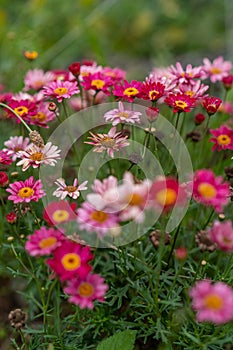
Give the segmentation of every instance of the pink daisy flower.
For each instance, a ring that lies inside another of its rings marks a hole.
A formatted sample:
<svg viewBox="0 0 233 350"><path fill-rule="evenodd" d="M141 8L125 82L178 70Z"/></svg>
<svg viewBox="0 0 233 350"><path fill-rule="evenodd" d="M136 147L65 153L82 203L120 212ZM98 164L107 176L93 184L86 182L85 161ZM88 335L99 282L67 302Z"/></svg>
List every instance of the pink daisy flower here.
<svg viewBox="0 0 233 350"><path fill-rule="evenodd" d="M28 124L32 125L36 125L41 127L48 128L49 127L47 123L53 121L56 117L55 113L49 110L49 103L45 102L39 102L37 106L37 113L31 116L27 116L25 119Z"/></svg>
<svg viewBox="0 0 233 350"><path fill-rule="evenodd" d="M225 114L227 114L231 116L233 115L233 104L229 101L225 101L227 102L222 102L220 106L219 107L218 112Z"/></svg>
<svg viewBox="0 0 233 350"><path fill-rule="evenodd" d="M140 97L146 100L148 100L154 102L161 98L165 93L165 85L158 81L159 82L154 82L151 80L147 80L142 84L141 88Z"/></svg>
<svg viewBox="0 0 233 350"><path fill-rule="evenodd" d="M29 70L26 74L25 78L24 79L24 85L25 83L24 91L30 90L31 89L38 90L42 88L45 85L49 83L54 80L55 76L52 72L49 71L45 72L41 69L34 68L36 69Z"/></svg>
<svg viewBox="0 0 233 350"><path fill-rule="evenodd" d="M177 89L175 91L179 92L177 93L185 94L191 97L196 99L203 98L205 93L209 88L209 86L201 83L201 80L198 80L193 83L195 84L179 84Z"/></svg>
<svg viewBox="0 0 233 350"><path fill-rule="evenodd" d="M62 201L67 195L70 197L74 199L77 199L80 195L80 191L88 189L87 188L86 184L87 186L88 181L84 181L82 184L78 185L78 180L76 177L74 180L73 185L66 185L65 180L61 178L60 178L56 180L55 183L58 187L53 193L53 195L61 199Z"/></svg>
<svg viewBox="0 0 233 350"><path fill-rule="evenodd" d="M115 82L119 82L124 79L125 79L126 75L126 71L123 70L117 67L113 68L109 67L104 67L102 71L102 74L106 76L111 78L111 80Z"/></svg>
<svg viewBox="0 0 233 350"><path fill-rule="evenodd" d="M232 88L233 84L233 74L231 74L227 75L228 76L222 78L222 82L224 86L224 87L226 90L230 90Z"/></svg>
<svg viewBox="0 0 233 350"><path fill-rule="evenodd" d="M218 110L222 102L222 100L221 99L217 97L207 96L202 99L203 108L204 107L208 114L208 115L212 115L216 113Z"/></svg>
<svg viewBox="0 0 233 350"><path fill-rule="evenodd" d="M15 204L24 202L28 203L32 201L36 202L41 198L46 195L44 191L42 189L42 185L41 180L35 180L33 176L30 177L24 181L18 181L13 183L8 186L10 187L5 190L10 193L8 200L12 200Z"/></svg>
<svg viewBox="0 0 233 350"><path fill-rule="evenodd" d="M232 68L232 63L229 61L224 61L222 56L219 56L219 57L213 60L213 62L211 62L208 58L204 58L203 61L204 64L203 67L205 73L203 78L210 78L210 80L213 84L214 83L217 81L221 81L222 79L223 78L229 75Z"/></svg>
<svg viewBox="0 0 233 350"><path fill-rule="evenodd" d="M215 129L210 129L210 132L213 136L215 136L210 138L210 142L213 142L214 144L212 150L218 149L217 150L219 151L227 149L233 150L233 130L224 125L223 125L219 127L221 128Z"/></svg>
<svg viewBox="0 0 233 350"><path fill-rule="evenodd" d="M81 83L85 90L90 90L101 91L108 95L110 94L109 89L109 88L112 84L112 80L111 78L107 76L102 74L101 72L99 72L92 74L88 74L88 75L83 77L83 79L82 83Z"/></svg>
<svg viewBox="0 0 233 350"><path fill-rule="evenodd" d="M126 80L123 81L125 82L121 85L116 85L112 92L114 96L119 97L129 102L133 102L134 98L139 96L141 89L142 83L138 81L134 80L130 82L129 82Z"/></svg>
<svg viewBox="0 0 233 350"><path fill-rule="evenodd" d="M0 150L0 164L5 165L10 165L12 164L12 160L11 156L8 151L2 150Z"/></svg>
<svg viewBox="0 0 233 350"><path fill-rule="evenodd" d="M60 154L61 150L59 150L57 146L52 145L52 144L53 143L49 142L42 148L38 147L34 145L32 147L28 148L24 151L19 151L17 155L21 160L15 165L20 166L22 165L22 171L26 171L31 165L33 168L37 168L43 164L46 165L55 166L57 159L60 159Z"/></svg>
<svg viewBox="0 0 233 350"><path fill-rule="evenodd" d="M0 188L4 188L8 186L9 182L9 178L6 172L4 172L0 171Z"/></svg>
<svg viewBox="0 0 233 350"><path fill-rule="evenodd" d="M103 278L97 274L88 274L85 279L81 280L77 279L73 279L67 282L67 286L64 288L64 292L71 296L68 299L69 302L78 305L82 309L87 308L92 310L94 306L93 302L96 300L100 302L104 302L104 297L108 289L108 285L104 283L104 278Z"/></svg>
<svg viewBox="0 0 233 350"><path fill-rule="evenodd" d="M37 112L37 106L35 102L28 100L13 100L9 101L8 106L12 108L18 115L24 119L28 116L31 116L36 114ZM5 110L9 116L15 119L16 119L17 123L20 123L19 119L13 113L7 109L5 109Z"/></svg>
<svg viewBox="0 0 233 350"><path fill-rule="evenodd" d="M74 220L78 217L77 216L75 212L76 208L76 203L70 203L66 201L62 201L56 202L52 202L48 204L44 211L43 215L43 219L50 225L57 225L66 223Z"/></svg>
<svg viewBox="0 0 233 350"><path fill-rule="evenodd" d="M88 202L83 202L81 206L82 207L77 210L77 222L79 223L79 227L81 230L85 230L89 232L96 232L99 238L101 238L106 234L108 233L110 228L117 227L118 227L118 223L119 221L118 217L114 214L102 210L98 210Z"/></svg>
<svg viewBox="0 0 233 350"><path fill-rule="evenodd" d="M18 159L18 154L16 154L20 151L23 151L27 149L29 147L33 145L28 143L30 142L30 139L28 138L24 138L21 136L12 136L8 139L10 140L5 141L4 144L7 148L4 148L3 151L5 151L11 156L13 161L16 161L17 157Z"/></svg>
<svg viewBox="0 0 233 350"><path fill-rule="evenodd" d="M116 127L112 127L108 133L109 134L95 134L91 132L90 131L91 137L87 137L93 141L85 141L86 144L89 144L94 146L93 152L101 153L104 151L106 151L108 155L112 158L114 157L114 152L119 150L129 145L129 144L130 143L125 140L129 137L127 136L122 136L122 133L116 131Z"/></svg>
<svg viewBox="0 0 233 350"><path fill-rule="evenodd" d="M33 235L29 235L26 242L25 247L26 251L32 256L39 256L48 255L58 247L60 246L65 239L65 236L59 231L52 228L47 228L43 226L40 229L35 231Z"/></svg>
<svg viewBox="0 0 233 350"><path fill-rule="evenodd" d="M206 169L202 169L196 171L194 175L193 184L193 197L196 201L201 203L207 206L212 206L217 212L221 212L223 210L223 206L227 205L229 203L230 191L228 182L223 182L222 176L218 176L216 177L212 170Z"/></svg>
<svg viewBox="0 0 233 350"><path fill-rule="evenodd" d="M178 62L177 61L176 66L171 65L169 71L172 76L172 81L177 83L177 85L180 84L195 84L195 78L199 78L201 77L203 72L203 68L202 66L196 67L192 67L191 63L187 65L185 71L183 68L180 62Z"/></svg>
<svg viewBox="0 0 233 350"><path fill-rule="evenodd" d="M104 117L106 121L107 122L111 121L113 126L115 126L120 123L132 123L132 124L136 123L140 123L140 116L143 115L139 112L130 110L125 110L122 102L120 101L118 104L118 109L114 109L109 111L104 114Z"/></svg>
<svg viewBox="0 0 233 350"><path fill-rule="evenodd" d="M173 94L171 93L165 98L164 103L170 106L171 107L173 107L173 111L174 113L181 112L190 112L192 108L194 108L196 103L196 99L189 96L190 95L184 94L179 94L181 93Z"/></svg>
<svg viewBox="0 0 233 350"><path fill-rule="evenodd" d="M53 258L47 260L46 262L53 271L60 277L61 281L69 280L74 277L79 277L83 279L89 274L92 268L88 263L89 261L93 259L93 254L92 256L89 246L84 247L77 243L73 241L66 240L61 242L63 243L53 251Z"/></svg>
<svg viewBox="0 0 233 350"><path fill-rule="evenodd" d="M228 220L224 222L215 221L208 231L211 240L215 243L216 243L219 248L220 249L224 251L224 252L231 253L233 252L233 230L232 221Z"/></svg>
<svg viewBox="0 0 233 350"><path fill-rule="evenodd" d="M56 98L58 102L62 102L64 100L62 99L70 98L72 95L80 93L76 81L72 82L68 81L58 80L50 83L45 86L44 86L42 91L44 95L45 96L49 98Z"/></svg>
<svg viewBox="0 0 233 350"><path fill-rule="evenodd" d="M217 324L223 324L232 320L233 320L233 289L225 283L221 282L217 282L213 283L209 280L202 280L197 282L195 286L190 289L189 294L192 299L192 305L193 309L197 312L196 318L198 322L211 322Z"/></svg>

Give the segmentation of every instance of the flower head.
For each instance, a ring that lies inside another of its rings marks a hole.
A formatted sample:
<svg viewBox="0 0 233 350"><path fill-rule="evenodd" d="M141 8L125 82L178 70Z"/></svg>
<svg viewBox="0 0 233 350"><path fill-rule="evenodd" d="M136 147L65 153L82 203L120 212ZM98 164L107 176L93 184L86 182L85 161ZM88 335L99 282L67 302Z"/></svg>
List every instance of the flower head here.
<svg viewBox="0 0 233 350"><path fill-rule="evenodd" d="M0 164L6 165L10 165L12 164L12 160L11 156L7 150L6 151L4 150L0 150Z"/></svg>
<svg viewBox="0 0 233 350"><path fill-rule="evenodd" d="M45 195L45 193L42 189L42 185L41 180L35 180L33 176L30 177L24 181L18 181L13 183L8 186L10 187L5 190L10 193L8 200L12 200L15 204L24 202L28 203L32 201L36 202Z"/></svg>
<svg viewBox="0 0 233 350"><path fill-rule="evenodd" d="M129 102L133 102L134 98L139 96L140 95L142 83L135 80L129 82L126 80L123 81L125 82L121 85L116 85L112 93L113 93L113 95L117 97L121 97L123 99L128 101Z"/></svg>
<svg viewBox="0 0 233 350"><path fill-rule="evenodd" d="M223 77L225 77L229 75L231 68L232 70L232 65L230 61L224 61L222 56L219 56L219 57L213 60L213 62L211 62L208 58L204 58L203 60L204 64L203 67L205 74L204 78L208 78L209 77L211 82L214 83L217 81L221 81Z"/></svg>
<svg viewBox="0 0 233 350"><path fill-rule="evenodd" d="M12 224L16 223L17 219L17 216L15 212L11 212L9 213L8 213L5 215L6 219L7 222L11 224Z"/></svg>
<svg viewBox="0 0 233 350"><path fill-rule="evenodd" d="M112 84L112 82L111 78L107 76L102 74L101 72L96 72L98 73L88 74L88 75L83 77L83 80L81 84L82 84L85 90L89 90L102 91L106 94L110 95L109 88Z"/></svg>
<svg viewBox="0 0 233 350"><path fill-rule="evenodd" d="M63 243L53 251L53 257L45 262L50 266L50 268L60 277L61 281L68 280L74 277L78 277L84 279L88 275L92 268L88 263L93 257L88 246L84 247L77 243L73 241L66 240L61 242Z"/></svg>
<svg viewBox="0 0 233 350"><path fill-rule="evenodd" d="M169 71L169 72L172 76L172 81L177 83L178 84L195 84L195 78L199 78L202 76L203 70L202 66L196 67L192 67L191 63L187 65L185 71L183 68L180 62L178 62L177 61L176 66L171 65Z"/></svg>
<svg viewBox="0 0 233 350"><path fill-rule="evenodd" d="M203 106L209 115L211 115L215 114L218 110L222 102L222 100L220 98L207 96L202 99L202 102Z"/></svg>
<svg viewBox="0 0 233 350"><path fill-rule="evenodd" d="M116 131L116 127L112 127L108 133L109 134L95 134L91 132L90 131L91 137L87 137L93 141L86 141L85 143L89 144L94 146L94 147L93 151L96 152L100 153L107 150L107 154L112 158L114 157L114 152L119 150L129 145L129 144L130 143L125 140L129 137L125 136L122 136L122 133Z"/></svg>
<svg viewBox="0 0 233 350"><path fill-rule="evenodd" d="M120 101L118 104L118 109L114 109L109 111L104 114L104 117L106 121L107 122L111 121L113 126L115 126L120 123L130 123L134 124L136 121L136 123L140 123L140 119L141 113L136 111L129 110L125 110L122 102Z"/></svg>
<svg viewBox="0 0 233 350"><path fill-rule="evenodd" d="M45 85L49 83L54 80L55 77L53 73L49 71L48 72L44 72L42 69L38 69L36 68L32 70L30 70L28 71L24 79L24 85L25 83L24 91L30 90L31 89L38 90L42 88Z"/></svg>
<svg viewBox="0 0 233 350"><path fill-rule="evenodd" d="M9 182L9 180L8 176L6 172L0 172L0 188L4 188L8 186Z"/></svg>
<svg viewBox="0 0 233 350"><path fill-rule="evenodd" d="M206 169L202 169L196 171L194 175L193 182L193 197L196 201L208 206L212 206L217 212L221 212L223 207L228 204L230 195L229 185L227 182L223 182L223 178L220 176L215 177L215 175L212 170Z"/></svg>
<svg viewBox="0 0 233 350"><path fill-rule="evenodd" d="M12 136L8 139L10 140L5 141L4 144L7 148L4 148L3 150L8 152L8 156L9 154L11 156L13 161L14 161L18 158L18 154L16 154L20 151L23 151L27 149L30 145L29 144L29 138L25 138L25 139L21 136Z"/></svg>
<svg viewBox="0 0 233 350"><path fill-rule="evenodd" d="M49 225L56 225L63 224L65 223L76 219L77 215L75 214L76 204L67 202L67 201L62 200L58 202L55 201L48 204L44 211L43 218Z"/></svg>
<svg viewBox="0 0 233 350"><path fill-rule="evenodd" d="M78 180L76 177L74 180L73 185L68 185L66 184L64 179L60 178L56 180L55 183L58 187L53 193L53 195L61 199L62 201L67 195L70 197L74 199L77 199L80 195L80 191L85 190L87 189L86 184L87 186L88 181L84 181L82 184L78 185Z"/></svg>
<svg viewBox="0 0 233 350"><path fill-rule="evenodd" d="M203 321L211 322L217 324L222 324L233 320L233 289L225 283L221 282L217 282L213 283L209 280L202 280L197 282L195 286L190 289L189 294L192 299L192 306L195 311L197 311L196 319L200 322L205 322Z"/></svg>
<svg viewBox="0 0 233 350"><path fill-rule="evenodd" d="M210 237L211 240L215 243L216 243L219 248L220 249L228 253L229 253L233 252L233 230L232 221L228 220L224 222L214 221L214 222L213 226L209 228L208 233Z"/></svg>
<svg viewBox="0 0 233 350"><path fill-rule="evenodd" d="M141 86L141 88L140 97L146 100L148 100L154 102L161 98L165 93L165 85L158 81L159 82L154 82L151 80L146 80Z"/></svg>
<svg viewBox="0 0 233 350"><path fill-rule="evenodd" d="M210 133L215 137L210 137L210 141L215 143L214 144L212 150L213 150L217 149L218 151L228 149L233 150L233 130L224 125L217 129L210 129Z"/></svg>
<svg viewBox="0 0 233 350"><path fill-rule="evenodd" d="M31 100L24 99L16 100L13 99L9 101L8 106L12 108L20 117L24 119L29 116L35 115L37 112L37 107L36 103ZM16 119L17 123L20 123L19 119L15 116L15 114L10 111L8 110L10 109L5 109L9 116L15 119Z"/></svg>
<svg viewBox="0 0 233 350"><path fill-rule="evenodd" d="M104 302L104 296L108 288L108 285L104 283L104 278L103 278L97 274L88 274L85 279L73 279L67 282L67 286L63 289L69 296L68 302L78 305L82 309L84 308L93 309L94 305L93 302L96 300L100 302Z"/></svg>
<svg viewBox="0 0 233 350"><path fill-rule="evenodd" d="M76 80L73 82L69 81L57 80L50 83L45 86L44 87L42 91L45 96L51 98L56 98L58 102L62 102L63 100L64 99L69 98L73 95L79 93L79 91Z"/></svg>
<svg viewBox="0 0 233 350"><path fill-rule="evenodd" d="M179 94L181 93L175 94L171 93L165 98L164 102L171 107L173 107L173 111L174 113L179 112L190 112L191 108L193 108L195 107L196 99L193 98L186 94Z"/></svg>

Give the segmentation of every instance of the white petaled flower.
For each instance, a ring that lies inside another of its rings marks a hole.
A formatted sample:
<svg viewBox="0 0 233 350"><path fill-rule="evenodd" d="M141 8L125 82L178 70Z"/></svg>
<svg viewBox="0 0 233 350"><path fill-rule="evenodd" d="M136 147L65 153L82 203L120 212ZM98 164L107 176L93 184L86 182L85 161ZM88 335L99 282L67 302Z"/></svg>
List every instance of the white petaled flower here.
<svg viewBox="0 0 233 350"><path fill-rule="evenodd" d="M57 159L60 159L60 154L61 150L59 150L57 146L51 144L53 143L49 142L42 148L38 147L34 145L24 151L18 151L17 156L22 159L15 165L20 166L22 165L22 170L25 171L31 166L34 168L38 168L42 164L46 165L55 166Z"/></svg>
<svg viewBox="0 0 233 350"><path fill-rule="evenodd" d="M61 199L62 201L67 195L70 197L74 199L77 199L80 195L80 191L88 189L87 188L86 184L87 186L88 181L84 181L82 184L78 185L78 179L76 178L74 179L73 184L74 185L68 185L66 184L64 179L62 178L60 178L56 180L55 183L58 187L53 193L53 195Z"/></svg>
<svg viewBox="0 0 233 350"><path fill-rule="evenodd" d="M18 158L18 154L16 154L20 151L24 151L25 150L33 144L29 144L29 138L25 138L25 139L21 136L11 136L9 140L5 141L4 144L7 148L4 148L3 151L7 151L8 155L10 155L11 156L13 161L14 161Z"/></svg>
<svg viewBox="0 0 233 350"><path fill-rule="evenodd" d="M113 126L114 126L120 123L132 123L132 124L136 123L140 123L140 116L143 115L139 112L130 110L125 110L122 102L120 101L118 104L118 109L115 109L111 110L104 114L104 117L107 122L110 121L111 121Z"/></svg>

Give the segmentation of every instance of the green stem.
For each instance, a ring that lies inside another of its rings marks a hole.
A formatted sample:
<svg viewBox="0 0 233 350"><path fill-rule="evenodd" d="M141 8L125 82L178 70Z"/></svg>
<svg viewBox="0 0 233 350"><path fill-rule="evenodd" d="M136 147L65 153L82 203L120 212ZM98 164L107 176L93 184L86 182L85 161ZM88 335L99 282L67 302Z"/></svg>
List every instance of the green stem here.
<svg viewBox="0 0 233 350"><path fill-rule="evenodd" d="M12 108L5 104L1 102L0 105L1 106L10 110L21 122L27 129L29 132L30 134L32 131L32 130L25 122Z"/></svg>
<svg viewBox="0 0 233 350"><path fill-rule="evenodd" d="M19 335L20 333L21 340L26 350L31 350L29 348L26 340L24 334L21 329L18 329Z"/></svg>
<svg viewBox="0 0 233 350"><path fill-rule="evenodd" d="M168 258L167 262L167 266L168 266L172 255L175 247L176 242L179 232L181 225L180 223L175 233L172 245Z"/></svg>
<svg viewBox="0 0 233 350"><path fill-rule="evenodd" d="M202 230L206 230L205 229L209 223L215 211L213 208L209 216L202 229Z"/></svg>

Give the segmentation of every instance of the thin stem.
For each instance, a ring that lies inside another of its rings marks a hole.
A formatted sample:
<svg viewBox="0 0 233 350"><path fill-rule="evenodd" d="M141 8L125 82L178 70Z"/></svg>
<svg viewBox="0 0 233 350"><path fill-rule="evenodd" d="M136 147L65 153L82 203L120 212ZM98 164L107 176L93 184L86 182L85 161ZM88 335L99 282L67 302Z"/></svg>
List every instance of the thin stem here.
<svg viewBox="0 0 233 350"><path fill-rule="evenodd" d="M30 350L29 348L26 340L24 334L21 329L18 329L19 335L20 333L21 340L25 348L25 349Z"/></svg>
<svg viewBox="0 0 233 350"><path fill-rule="evenodd" d="M27 129L29 132L30 134L32 131L32 130L25 122L12 108L5 104L1 102L0 105L1 106L10 110L21 122Z"/></svg>
<svg viewBox="0 0 233 350"><path fill-rule="evenodd" d="M172 254L173 253L176 242L179 232L181 225L182 224L180 224L177 229L175 233L172 245L168 258L167 263L167 265L168 267Z"/></svg>
<svg viewBox="0 0 233 350"><path fill-rule="evenodd" d="M209 223L215 211L213 208L209 216L202 229L205 230L205 229Z"/></svg>

